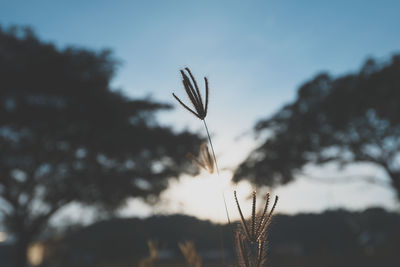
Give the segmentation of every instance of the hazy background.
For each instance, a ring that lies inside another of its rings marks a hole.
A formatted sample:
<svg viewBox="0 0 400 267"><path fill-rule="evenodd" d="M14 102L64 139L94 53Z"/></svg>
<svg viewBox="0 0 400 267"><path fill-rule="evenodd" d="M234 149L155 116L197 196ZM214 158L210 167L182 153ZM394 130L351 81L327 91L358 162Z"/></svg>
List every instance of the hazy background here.
<svg viewBox="0 0 400 267"><path fill-rule="evenodd" d="M234 1L105 1L0 1L0 26L5 29L11 26L30 26L41 41L52 43L60 50L70 46L92 50L110 49L120 63L111 86L134 98L144 97L173 105L175 109L157 114L159 124L173 127L177 131L188 130L205 136L202 123L176 103L171 95L172 91L186 101L179 70L189 66L203 89L202 76L209 78L210 90L209 112L207 118L221 171L221 176L203 171L196 177L182 174L178 180L171 180L168 187L161 195L161 200L152 207L139 199L130 198L127 204L117 213L123 217L146 217L179 213L226 224L226 218L221 191L225 196L230 217L234 220L239 218L234 203L233 190L237 190L241 203L250 208L249 194L256 188L244 180L235 185L231 181L234 170L261 141L255 137L253 130L255 123L274 114L284 105L295 100L298 88L319 73L326 72L335 77L358 71L367 59L371 57L382 62L388 61L393 54L400 52L399 17L400 1ZM384 183L390 181L384 172L370 164L358 164L338 171L334 164L323 167L307 166L307 173L287 185L270 188L257 188L261 192L269 191L280 196L277 213L293 215L313 212L319 213L329 210L343 209L360 213L327 213L321 223L330 222L329 216L348 217L364 222L383 215L377 210L360 214L366 208L381 207L391 212L399 212L400 205L391 186L381 186L354 179L350 181L339 178L363 174L374 176ZM76 222L90 224L99 217L92 208L83 208L75 203L68 206L51 219L51 226L67 226ZM164 224L151 217L142 221L129 221L134 227L154 225L162 228ZM141 236L135 246L141 247L145 239ZM284 251L292 251L292 247L283 242ZM185 222L190 219L177 217L176 222ZM96 237L89 235L78 242ZM383 252L393 251L393 245ZM365 233L360 230L360 241ZM298 215L301 222L309 224ZM0 234L6 229L1 225ZM118 225L107 229L119 229ZM313 231L312 226L304 231Z"/></svg>
<svg viewBox="0 0 400 267"><path fill-rule="evenodd" d="M231 168L244 158L254 143L253 137L249 132L256 120L270 115L283 104L293 100L297 86L321 70L337 75L356 70L368 56L372 56L378 59L388 58L393 52L399 51L400 43L398 11L400 7L399 1L305 1L200 1L95 1L70 1L66 2L42 1L2 1L0 11L0 25L30 25L42 39L52 42L61 48L71 44L95 49L110 48L121 61L121 65L113 84L131 96L151 96L158 100L175 104L171 96L172 91L183 97L183 92L178 70L189 65L197 77L207 76L210 80L211 94L208 122L212 132L221 167ZM357 209L372 205L384 206L392 209L396 207L393 193L389 190L360 183L340 185L310 183L305 179L299 179L293 184L277 189L276 193L282 196L279 212L318 211L328 208L343 207ZM174 183L164 195L172 204L160 210L169 212L180 211L205 218L224 220L224 215L213 214L197 205L192 188L198 188L196 180L182 178L181 183ZM179 128L187 127L201 132L202 125L179 107L172 112L162 115L161 122ZM123 214L136 215L148 215L153 211L136 201L132 201ZM222 181L211 180L205 187L215 183L223 187L229 195L232 190L228 183L230 174L227 170ZM243 185L243 190L250 190L249 186Z"/></svg>

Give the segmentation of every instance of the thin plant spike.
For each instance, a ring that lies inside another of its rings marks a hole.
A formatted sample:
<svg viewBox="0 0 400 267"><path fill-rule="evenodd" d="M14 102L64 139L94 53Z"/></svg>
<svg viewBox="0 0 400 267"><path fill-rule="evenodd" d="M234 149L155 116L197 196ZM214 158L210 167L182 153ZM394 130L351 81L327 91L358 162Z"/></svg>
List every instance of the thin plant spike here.
<svg viewBox="0 0 400 267"><path fill-rule="evenodd" d="M275 199L274 203L271 210L268 215L267 219L266 219L261 227L260 234L261 237L263 232L264 233L271 218L275 208L278 200L278 196L276 196Z"/></svg>
<svg viewBox="0 0 400 267"><path fill-rule="evenodd" d="M195 92L190 83L186 75L182 81L185 90L189 98L189 99L196 110L198 111L198 99ZM183 72L182 75L185 75Z"/></svg>
<svg viewBox="0 0 400 267"><path fill-rule="evenodd" d="M250 233L246 223L246 221L241 210L240 205L237 198L237 194L235 190L234 192L234 196L236 203L241 219L242 225L249 240L250 240Z"/></svg>
<svg viewBox="0 0 400 267"><path fill-rule="evenodd" d="M266 195L266 203L264 207L264 209L261 216L259 220L259 223L256 230L256 235L259 236L261 231L260 231L264 221L266 218L265 219L266 214L269 204L270 196L269 191Z"/></svg>
<svg viewBox="0 0 400 267"><path fill-rule="evenodd" d="M173 94L174 98L185 108L201 120L204 120L207 114L208 104L208 96L209 92L208 85L208 81L206 81L205 89L206 93L205 105L203 105L203 100L198 86L196 81L189 68L184 68L189 75L189 78L187 74L186 74L184 70L180 70L182 77L182 82L186 93L190 101L193 106L193 109L188 106L181 101L175 94Z"/></svg>
<svg viewBox="0 0 400 267"><path fill-rule="evenodd" d="M271 218L272 216L278 201L278 196L275 196L274 204L273 205L271 209L269 215L268 213L267 223Z"/></svg>
<svg viewBox="0 0 400 267"><path fill-rule="evenodd" d="M186 70L189 74L189 75L192 80L192 83L187 76L188 75L184 75L186 82L193 94L193 95L196 99L196 104L195 106L197 110L199 115L204 119L206 117L207 113L207 109L204 107L201 95L199 88L195 79L188 68L186 68ZM194 88L193 86L194 84Z"/></svg>
<svg viewBox="0 0 400 267"><path fill-rule="evenodd" d="M172 92L173 97L187 110L200 119L201 119L199 115L185 104L173 93Z"/></svg>
<svg viewBox="0 0 400 267"><path fill-rule="evenodd" d="M198 97L190 82L186 75L182 72L182 74L184 77L182 82L184 86L184 88L192 104L200 117L203 117L203 113L202 111L203 107L199 104L199 95Z"/></svg>
<svg viewBox="0 0 400 267"><path fill-rule="evenodd" d="M252 209L251 226L251 237L254 241L256 239L255 237L255 233L256 217L256 191L253 191L252 196L253 196L252 205Z"/></svg>
<svg viewBox="0 0 400 267"><path fill-rule="evenodd" d="M202 114L203 107L201 103L201 98L200 96L195 90L189 79L183 71L181 71L183 78L182 82L187 93L190 99L190 100L197 111L199 115L203 115Z"/></svg>
<svg viewBox="0 0 400 267"><path fill-rule="evenodd" d="M208 109L208 105L209 91L208 79L205 76L204 78L205 82L205 93L206 91L205 100L205 110L207 113Z"/></svg>
<svg viewBox="0 0 400 267"><path fill-rule="evenodd" d="M191 78L197 92L199 103L203 108L203 105L200 91L196 81L191 72L189 68L185 68L185 69L189 74L190 78Z"/></svg>
<svg viewBox="0 0 400 267"><path fill-rule="evenodd" d="M191 79L192 80L195 87L199 95L200 95L199 88L196 81L189 68L187 66L185 69L188 73Z"/></svg>

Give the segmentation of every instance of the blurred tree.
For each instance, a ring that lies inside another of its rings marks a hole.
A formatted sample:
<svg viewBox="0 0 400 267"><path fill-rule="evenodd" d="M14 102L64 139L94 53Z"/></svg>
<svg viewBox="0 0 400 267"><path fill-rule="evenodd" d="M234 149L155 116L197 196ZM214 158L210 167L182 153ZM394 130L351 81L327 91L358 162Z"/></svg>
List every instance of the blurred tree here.
<svg viewBox="0 0 400 267"><path fill-rule="evenodd" d="M375 267L398 266L398 249L400 242L400 213L390 212L380 208L371 208L364 211L354 212L343 210L332 210L317 214L307 213L292 215L275 215L270 226L268 234L269 243L268 248L268 266L305 266L309 267L322 266L349 267L362 266ZM143 219L135 218L117 218L106 220L72 231L64 236L62 240L49 240L46 246L46 266L70 267L75 266L89 255L101 266L131 266L134 261L149 255L145 244L149 240L156 238L160 248L168 255L167 251L171 251L173 255L181 255L177 244L185 240L190 240L194 242L198 251L212 257L208 259L204 255L204 266L217 266L215 256L211 251L220 252L220 230L224 228L223 237L227 252L226 260L233 266L235 252L233 247L230 225L213 224L209 221L205 221L192 217L181 215L171 215L169 216L155 216ZM167 266L164 262L159 262L159 266ZM168 266L177 266L172 264L169 259ZM240 225L239 220L234 223Z"/></svg>
<svg viewBox="0 0 400 267"><path fill-rule="evenodd" d="M110 82L115 72L117 64L108 50L98 53L70 47L60 50L49 44L43 43L28 29L15 28L7 30L0 30L0 206L3 220L10 232L16 233L18 267L24 267L26 263L26 250L29 243L46 225L50 217L67 204L77 202L104 208L111 211L122 205L128 197L140 197L151 202L155 201L160 192L168 186L168 178L176 177L183 171L194 171L188 167L185 156L187 152L192 152L201 144L199 137L188 132L177 133L167 127L160 126L154 116L156 111L170 109L168 105L152 101L148 99L132 100L110 87Z"/></svg>
<svg viewBox="0 0 400 267"><path fill-rule="evenodd" d="M326 74L320 74L299 88L296 101L285 106L269 119L259 121L255 127L256 133L265 133L268 137L258 148L251 152L247 159L238 167L234 176L235 182L245 178L255 184L272 186L290 182L295 179L295 174L301 171L306 164L312 164L321 165L330 162L336 162L342 167L348 164L365 162L373 164L384 170L390 179L390 183L400 200L400 65L400 55L394 55L389 63L379 64L372 59L368 60L358 73L333 78Z"/></svg>

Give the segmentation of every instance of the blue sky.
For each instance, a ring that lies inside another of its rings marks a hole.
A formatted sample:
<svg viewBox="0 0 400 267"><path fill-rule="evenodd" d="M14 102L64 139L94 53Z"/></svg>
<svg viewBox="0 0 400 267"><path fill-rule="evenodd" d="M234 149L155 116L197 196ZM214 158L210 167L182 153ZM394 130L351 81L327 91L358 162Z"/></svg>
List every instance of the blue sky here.
<svg viewBox="0 0 400 267"><path fill-rule="evenodd" d="M178 70L189 65L198 79L205 75L209 78L211 89L209 124L215 138L216 149L224 166L232 167L243 158L255 143L250 135L237 141L237 137L249 131L257 119L270 115L285 103L293 100L298 86L319 72L324 71L337 75L356 70L369 55L379 59L386 59L395 52L400 52L399 15L400 1L181 1L0 1L0 23L3 27L13 25L30 25L43 40L54 42L60 48L73 45L96 49L110 48L122 63L113 84L132 96L152 96L158 100L173 103L171 96L172 90L182 97L183 92ZM171 124L178 128L188 127L200 131L202 126L182 109L177 109L169 114L160 116L163 123ZM283 211L318 210L329 207L329 203L316 194L296 208L283 207ZM382 205L393 206L391 192L370 190L378 194L384 194ZM361 193L353 193L359 208L370 204ZM183 208L185 212L196 214L196 208ZM302 184L293 184L294 192L300 190ZM349 200L340 202L336 205L348 205Z"/></svg>

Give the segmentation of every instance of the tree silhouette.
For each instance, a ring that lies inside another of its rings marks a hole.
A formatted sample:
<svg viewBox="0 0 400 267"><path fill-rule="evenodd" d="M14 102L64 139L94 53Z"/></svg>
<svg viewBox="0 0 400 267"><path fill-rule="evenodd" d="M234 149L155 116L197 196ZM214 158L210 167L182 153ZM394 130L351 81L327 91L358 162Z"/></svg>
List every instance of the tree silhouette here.
<svg viewBox="0 0 400 267"><path fill-rule="evenodd" d="M390 182L400 200L400 65L400 55L394 55L389 63L378 63L371 59L367 61L358 73L346 75L334 78L326 74L320 74L299 88L296 100L292 103L284 106L270 118L259 121L255 127L256 133L265 133L269 136L258 148L251 152L247 159L238 167L234 176L235 181L247 179L256 184L273 186L290 182L295 179L295 174L302 170L305 165L309 163L320 165L330 162L336 162L342 166L353 163L365 162L373 164L383 169L390 178Z"/></svg>
<svg viewBox="0 0 400 267"><path fill-rule="evenodd" d="M3 220L8 229L17 236L17 267L26 267L26 251L29 244L46 225L50 217L67 204L76 202L103 207L111 211L121 206L128 197L140 197L148 201L155 201L160 192L167 187L169 178L177 177L183 171L195 171L189 167L185 156L187 152L192 152L201 144L199 137L188 132L175 133L171 128L160 126L154 116L157 111L169 109L171 106L146 99L133 100L110 87L110 82L116 70L117 63L109 51L95 52L71 47L61 50L56 48L51 44L41 42L29 29L14 28L9 30L0 30L0 206Z"/></svg>

